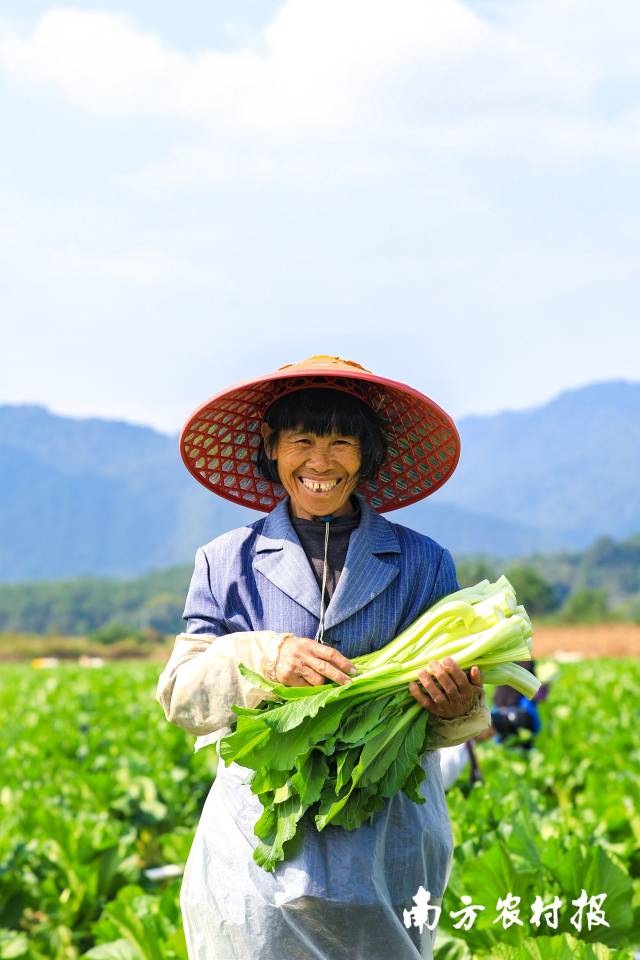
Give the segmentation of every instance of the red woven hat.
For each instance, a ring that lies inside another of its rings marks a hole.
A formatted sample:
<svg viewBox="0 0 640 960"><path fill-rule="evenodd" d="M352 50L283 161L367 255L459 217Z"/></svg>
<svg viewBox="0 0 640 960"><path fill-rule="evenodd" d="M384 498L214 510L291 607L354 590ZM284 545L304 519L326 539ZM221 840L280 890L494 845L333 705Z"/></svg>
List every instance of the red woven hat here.
<svg viewBox="0 0 640 960"><path fill-rule="evenodd" d="M447 481L457 465L460 451L459 435L453 420L432 400L407 385L377 376L354 362L328 356L315 356L301 362L284 366L274 372L228 388L210 398L191 415L183 428L180 439L181 456L189 472L209 490L227 499L267 513L287 494L282 486L265 479L257 472L256 457L261 438L260 427L270 406L284 394L312 387L326 387L344 391L355 396L373 408L382 418L388 446L387 458L374 480L364 480L358 489L375 510L381 513L405 506L430 495Z"/></svg>

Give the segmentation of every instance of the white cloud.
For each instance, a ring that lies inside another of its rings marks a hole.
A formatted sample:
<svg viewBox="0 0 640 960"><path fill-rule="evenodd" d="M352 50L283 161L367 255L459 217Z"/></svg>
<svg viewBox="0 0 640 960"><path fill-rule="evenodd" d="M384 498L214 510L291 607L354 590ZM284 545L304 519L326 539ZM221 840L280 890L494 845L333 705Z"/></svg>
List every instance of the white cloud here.
<svg viewBox="0 0 640 960"><path fill-rule="evenodd" d="M29 37L5 30L0 42L0 62L14 79L54 89L75 105L99 112L127 115L164 113L171 109L173 91L179 83L185 67L184 57L168 49L154 36L137 31L126 18L115 14L71 9L53 9L43 15Z"/></svg>
<svg viewBox="0 0 640 960"><path fill-rule="evenodd" d="M637 118L630 114L608 122L591 114L589 100L606 76L639 69L628 38L638 35L640 18L629 2L616 5L616 17L602 14L602 33L593 0L532 0L507 5L508 19L485 21L459 0L398 0L392 7L384 0L286 0L253 49L187 55L172 49L125 17L105 12L61 8L45 13L26 37L5 28L0 36L0 64L15 81L51 88L79 108L116 117L179 117L203 123L211 141L208 149L178 146L164 173L169 181L178 177L232 178L237 171L251 178L257 152L269 168L271 151L284 145L312 144L330 138L368 148L377 137L398 137L400 150L409 147L501 153L563 155L636 155L640 150ZM614 54L627 26L622 58ZM585 28L584 11L592 11Z"/></svg>

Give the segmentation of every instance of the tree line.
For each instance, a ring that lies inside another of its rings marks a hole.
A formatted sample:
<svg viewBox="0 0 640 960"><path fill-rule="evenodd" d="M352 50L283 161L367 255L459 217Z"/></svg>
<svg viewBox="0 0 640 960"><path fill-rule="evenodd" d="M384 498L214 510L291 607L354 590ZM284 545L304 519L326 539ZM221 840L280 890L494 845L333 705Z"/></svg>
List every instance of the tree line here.
<svg viewBox="0 0 640 960"><path fill-rule="evenodd" d="M84 636L99 644L112 645L128 638L164 637L181 631L184 625L181 616L192 570L191 566L178 566L127 580L107 578L76 578L60 581L19 583L0 586L0 632ZM533 617L571 623L602 622L619 618L640 622L640 534L630 540L618 542L602 537L588 551L537 556L506 561L490 557L457 557L458 576L461 586L468 586L484 578L493 579L503 573L512 581L519 599Z"/></svg>

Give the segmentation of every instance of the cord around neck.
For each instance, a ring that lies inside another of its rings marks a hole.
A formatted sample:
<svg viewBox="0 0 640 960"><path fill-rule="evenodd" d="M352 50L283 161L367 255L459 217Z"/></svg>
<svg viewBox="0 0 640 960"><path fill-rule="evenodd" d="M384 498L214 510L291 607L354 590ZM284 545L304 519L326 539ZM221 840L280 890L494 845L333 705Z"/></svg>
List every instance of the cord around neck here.
<svg viewBox="0 0 640 960"><path fill-rule="evenodd" d="M329 519L325 518L324 556L323 565L323 571L321 593L320 619L317 633L315 638L317 642L324 643L324 628L325 606L325 596L328 562L328 548L330 525Z"/></svg>

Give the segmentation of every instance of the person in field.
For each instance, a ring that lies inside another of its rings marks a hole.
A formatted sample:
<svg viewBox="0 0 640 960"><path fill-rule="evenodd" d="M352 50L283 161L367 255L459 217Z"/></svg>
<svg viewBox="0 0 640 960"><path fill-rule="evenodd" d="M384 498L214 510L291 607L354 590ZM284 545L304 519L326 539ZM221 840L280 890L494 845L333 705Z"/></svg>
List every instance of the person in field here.
<svg viewBox="0 0 640 960"><path fill-rule="evenodd" d="M386 519L382 514L430 495L450 478L459 457L459 438L453 421L437 404L407 385L379 377L354 363L330 357L315 357L225 390L207 401L189 419L181 435L181 454L191 474L213 493L267 514L199 548L184 611L186 626L159 681L157 694L168 720L199 736L197 747L219 740L233 724L232 704L255 706L264 695L239 674L240 663L272 680L294 686L349 682L354 657L381 648L441 597L459 588L451 553L429 537ZM452 839L436 747L464 742L490 725L479 668L464 672L450 659L417 675L410 692L431 715L434 749L424 755L423 806L400 792L385 802L385 808L353 832L331 825L319 833L312 821L303 823L303 840L293 855L269 874L255 863L253 826L263 810L248 786L252 771L220 762L199 823L184 874L181 904L190 960L414 960L431 957L434 931L405 925L404 916L420 886L429 891L432 905L440 905L451 865Z"/></svg>

